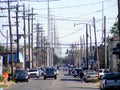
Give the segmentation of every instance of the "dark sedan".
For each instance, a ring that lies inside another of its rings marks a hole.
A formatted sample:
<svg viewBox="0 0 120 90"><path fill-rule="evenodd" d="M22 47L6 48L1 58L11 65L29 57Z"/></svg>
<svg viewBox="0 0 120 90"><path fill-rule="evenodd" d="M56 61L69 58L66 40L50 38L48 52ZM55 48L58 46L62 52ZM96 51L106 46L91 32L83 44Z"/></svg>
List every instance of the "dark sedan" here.
<svg viewBox="0 0 120 90"><path fill-rule="evenodd" d="M107 90L105 89L110 90L120 90L120 73L115 72L113 73L107 73L103 75L100 79L100 90Z"/></svg>
<svg viewBox="0 0 120 90"><path fill-rule="evenodd" d="M19 81L24 81L28 82L29 80L28 76L28 72L25 70L16 70L14 76L15 74L14 78L16 83Z"/></svg>
<svg viewBox="0 0 120 90"><path fill-rule="evenodd" d="M49 78L53 78L57 79L57 74L55 70L55 68L47 67L45 69L44 75L44 79Z"/></svg>

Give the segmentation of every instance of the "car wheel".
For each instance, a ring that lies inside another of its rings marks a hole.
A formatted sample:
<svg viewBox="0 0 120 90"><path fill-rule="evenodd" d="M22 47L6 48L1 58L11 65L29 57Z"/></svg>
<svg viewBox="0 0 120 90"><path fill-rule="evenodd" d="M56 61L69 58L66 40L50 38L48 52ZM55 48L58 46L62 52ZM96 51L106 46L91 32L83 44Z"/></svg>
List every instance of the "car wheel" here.
<svg viewBox="0 0 120 90"><path fill-rule="evenodd" d="M46 79L45 75L44 77L44 81Z"/></svg>
<svg viewBox="0 0 120 90"><path fill-rule="evenodd" d="M27 82L29 82L28 78L26 81Z"/></svg>
<svg viewBox="0 0 120 90"><path fill-rule="evenodd" d="M100 90L106 90L106 89L101 87L101 84L100 86Z"/></svg>
<svg viewBox="0 0 120 90"><path fill-rule="evenodd" d="M55 76L55 79L57 79L57 76Z"/></svg>
<svg viewBox="0 0 120 90"><path fill-rule="evenodd" d="M39 76L37 76L37 79L39 79Z"/></svg>
<svg viewBox="0 0 120 90"><path fill-rule="evenodd" d="M15 80L16 83L19 81Z"/></svg>
<svg viewBox="0 0 120 90"><path fill-rule="evenodd" d="M76 77L75 74L74 77Z"/></svg>
<svg viewBox="0 0 120 90"><path fill-rule="evenodd" d="M88 83L86 82L88 82L84 77L84 82Z"/></svg>

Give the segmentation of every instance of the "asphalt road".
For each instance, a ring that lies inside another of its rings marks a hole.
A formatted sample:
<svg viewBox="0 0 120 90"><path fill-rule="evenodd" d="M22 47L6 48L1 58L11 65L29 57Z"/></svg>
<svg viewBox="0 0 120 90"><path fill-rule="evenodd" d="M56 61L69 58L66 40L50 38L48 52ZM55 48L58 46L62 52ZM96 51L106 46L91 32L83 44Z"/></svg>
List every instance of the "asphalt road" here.
<svg viewBox="0 0 120 90"><path fill-rule="evenodd" d="M53 78L48 78L45 80L44 81L43 77L38 78L40 79L35 78L31 78L28 83L26 82L19 82L12 85L6 89L3 90L100 90L96 87L98 86L94 83L89 82L91 83L89 83L81 82L79 78L73 78L73 76L67 74L67 72L65 72L61 71L56 80Z"/></svg>

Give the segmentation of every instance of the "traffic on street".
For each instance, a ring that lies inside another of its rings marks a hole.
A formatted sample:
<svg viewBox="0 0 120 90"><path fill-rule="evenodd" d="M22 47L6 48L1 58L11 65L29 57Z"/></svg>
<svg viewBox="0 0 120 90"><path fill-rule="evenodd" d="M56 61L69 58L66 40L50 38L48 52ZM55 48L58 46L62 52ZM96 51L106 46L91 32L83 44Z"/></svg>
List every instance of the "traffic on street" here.
<svg viewBox="0 0 120 90"><path fill-rule="evenodd" d="M120 90L120 0L0 0L0 90Z"/></svg>
<svg viewBox="0 0 120 90"><path fill-rule="evenodd" d="M73 75L69 75L67 71L61 71L63 70L59 71L59 74L57 79L51 78L47 78L45 81L43 76L42 75L39 79L37 78L30 78L29 82L20 82L12 84L12 85L5 89L3 90L100 90L98 85L97 84L97 83L90 82L86 83L87 82L82 82L79 77L73 77Z"/></svg>

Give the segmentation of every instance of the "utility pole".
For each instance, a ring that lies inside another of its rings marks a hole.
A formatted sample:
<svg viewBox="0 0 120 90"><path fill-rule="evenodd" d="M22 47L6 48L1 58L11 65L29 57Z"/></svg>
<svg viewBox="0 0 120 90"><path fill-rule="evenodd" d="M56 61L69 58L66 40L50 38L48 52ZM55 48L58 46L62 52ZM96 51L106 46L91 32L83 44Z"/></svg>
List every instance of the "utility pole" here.
<svg viewBox="0 0 120 90"><path fill-rule="evenodd" d="M82 66L83 66L83 41L81 35L80 37L80 46L81 44L80 49L80 60L79 65Z"/></svg>
<svg viewBox="0 0 120 90"><path fill-rule="evenodd" d="M32 68L33 68L33 50L32 50L33 49L33 20L34 18L33 18L33 15L35 15L35 14L33 14L33 8L32 8L32 13L30 13L30 8L28 7L28 46L29 48L28 48L28 53L29 53L29 61L28 62L29 63L28 66L29 68L31 68L31 65L32 65ZM30 20L31 20L31 28L30 28ZM32 16L32 18L29 17ZM31 37L31 38L30 38ZM32 40L31 39L32 39ZM31 64L32 63L32 64Z"/></svg>
<svg viewBox="0 0 120 90"><path fill-rule="evenodd" d="M37 35L36 35L37 36L36 38L37 38L36 46L37 48L36 48L36 64L38 66L42 65L43 62L42 60L43 58L42 58L42 45L43 43L42 43L42 39L43 39L43 33L42 33L43 31L42 31L42 27L40 27L40 23L37 23L36 28L37 29ZM41 33L40 33L41 32ZM41 34L41 35L40 35Z"/></svg>
<svg viewBox="0 0 120 90"><path fill-rule="evenodd" d="M90 57L92 58L90 58L92 61L90 65L91 65L90 69L93 69L93 55L92 44L91 31L91 25L89 25L90 38Z"/></svg>
<svg viewBox="0 0 120 90"><path fill-rule="evenodd" d="M32 54L32 69L34 67L33 60L33 7L32 10L32 14L31 27L31 42Z"/></svg>
<svg viewBox="0 0 120 90"><path fill-rule="evenodd" d="M118 24L119 36L119 42L120 40L120 0L118 0Z"/></svg>
<svg viewBox="0 0 120 90"><path fill-rule="evenodd" d="M31 49L30 40L30 13L29 15L30 10L28 6L28 45L29 49L28 47L29 59L29 63L28 61L29 65L28 63L28 68L31 68L31 59L30 58L31 52L30 47Z"/></svg>
<svg viewBox="0 0 120 90"><path fill-rule="evenodd" d="M105 50L104 48L104 53L105 57L104 55L105 63L105 69L107 69L107 49L106 42L107 44L106 39L106 17L104 15L104 46Z"/></svg>
<svg viewBox="0 0 120 90"><path fill-rule="evenodd" d="M18 3L16 6L16 26L17 38L17 62L19 63L20 62L19 59L19 36L20 38L19 33L18 25L19 27L18 22Z"/></svg>
<svg viewBox="0 0 120 90"><path fill-rule="evenodd" d="M50 60L51 62L50 53L50 39L51 41L50 36L50 15L49 4L49 0L48 1L48 44L47 48L48 46L47 51L47 66L50 66Z"/></svg>
<svg viewBox="0 0 120 90"><path fill-rule="evenodd" d="M23 21L24 27L23 25L24 37L24 68L27 69L26 63L27 65L26 60L26 25L25 20L26 22L25 17L25 4L23 4Z"/></svg>
<svg viewBox="0 0 120 90"><path fill-rule="evenodd" d="M11 20L10 7L10 1L8 0L8 16L9 24L10 36L10 45L11 57L11 73L13 77L13 53L12 40L12 33Z"/></svg>
<svg viewBox="0 0 120 90"><path fill-rule="evenodd" d="M86 24L86 61L87 69L89 69L88 58L88 24Z"/></svg>
<svg viewBox="0 0 120 90"><path fill-rule="evenodd" d="M98 68L97 66L98 70L100 69L99 62L99 58L98 49L97 42L96 29L95 18L93 16L93 23L94 31L95 41L96 51L97 63ZM98 76L99 78L99 74L98 72Z"/></svg>

